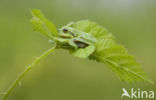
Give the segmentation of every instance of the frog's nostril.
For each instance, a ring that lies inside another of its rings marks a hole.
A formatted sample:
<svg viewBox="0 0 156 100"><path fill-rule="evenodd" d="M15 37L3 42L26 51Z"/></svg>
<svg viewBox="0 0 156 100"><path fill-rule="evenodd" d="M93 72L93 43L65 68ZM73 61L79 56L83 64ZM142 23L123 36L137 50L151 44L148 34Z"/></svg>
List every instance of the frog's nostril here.
<svg viewBox="0 0 156 100"><path fill-rule="evenodd" d="M63 31L65 34L66 32L67 34L68 30L64 28Z"/></svg>

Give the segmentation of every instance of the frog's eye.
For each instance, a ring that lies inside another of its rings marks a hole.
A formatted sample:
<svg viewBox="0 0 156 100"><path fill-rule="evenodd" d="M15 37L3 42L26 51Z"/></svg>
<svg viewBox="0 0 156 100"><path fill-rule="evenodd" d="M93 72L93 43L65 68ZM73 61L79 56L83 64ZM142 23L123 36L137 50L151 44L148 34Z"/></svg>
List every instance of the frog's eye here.
<svg viewBox="0 0 156 100"><path fill-rule="evenodd" d="M64 28L63 31L65 34L66 32L67 34L68 30Z"/></svg>

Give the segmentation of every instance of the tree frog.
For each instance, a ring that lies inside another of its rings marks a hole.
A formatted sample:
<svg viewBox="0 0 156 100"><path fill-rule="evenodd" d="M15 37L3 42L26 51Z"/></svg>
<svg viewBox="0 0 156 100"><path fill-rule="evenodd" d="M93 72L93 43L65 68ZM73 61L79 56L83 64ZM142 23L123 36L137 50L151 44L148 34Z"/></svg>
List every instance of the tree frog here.
<svg viewBox="0 0 156 100"><path fill-rule="evenodd" d="M58 37L55 37L54 40L55 41L63 46L68 47L70 46L76 49L79 48L85 48L91 45L92 45L98 41L91 35L91 34L83 32L72 27L72 24L74 24L73 22L69 24L68 25L63 27L58 30Z"/></svg>

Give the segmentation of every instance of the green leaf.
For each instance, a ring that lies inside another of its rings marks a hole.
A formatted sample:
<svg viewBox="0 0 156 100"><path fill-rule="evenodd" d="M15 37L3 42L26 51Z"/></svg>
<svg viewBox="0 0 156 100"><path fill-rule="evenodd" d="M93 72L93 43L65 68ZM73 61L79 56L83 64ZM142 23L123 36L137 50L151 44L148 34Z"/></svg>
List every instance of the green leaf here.
<svg viewBox="0 0 156 100"><path fill-rule="evenodd" d="M77 50L73 51L71 51L71 54L74 56L81 58L86 58L91 55L94 51L95 50L95 46L89 45L91 46L89 46L85 48L81 48Z"/></svg>
<svg viewBox="0 0 156 100"><path fill-rule="evenodd" d="M31 22L34 28L38 31L42 33L53 40L58 44L55 45L61 45L57 47L60 47L65 48L70 50L71 54L77 57L83 58L87 58L101 62L105 64L109 68L123 81L130 82L128 83L139 81L147 81L152 83L152 82L146 74L132 55L128 53L128 51L121 45L116 42L113 35L105 28L87 20L82 20L77 22L73 22L64 27L60 29L59 35L58 36L57 30L53 23L46 19L43 14L39 10L35 9L31 9L33 17L31 20ZM71 36L70 38L64 36L68 35L67 34ZM78 43L74 42L74 40L78 40ZM62 30L66 29L67 31L65 32ZM73 47L72 48L72 49L69 48ZM83 44L84 46L81 45Z"/></svg>
<svg viewBox="0 0 156 100"><path fill-rule="evenodd" d="M122 81L126 81L126 82L130 83L138 81L147 81L152 83L152 82L136 61L134 57L128 53L128 51L121 45L116 42L112 34L106 30L106 29L101 26L98 26L96 23L88 21L89 20L81 20L83 21L79 21L72 25L72 27L76 29L90 34L95 37L96 37L97 41L94 45L96 46L96 48L93 54L91 54L89 58L92 59L96 60L96 61L104 63L107 67L111 69ZM79 54L80 53L76 53L77 57Z"/></svg>
<svg viewBox="0 0 156 100"><path fill-rule="evenodd" d="M33 18L29 21L31 21L31 23L36 31L40 32L46 36L50 38L50 37L55 36L57 36L57 30L54 24L44 17L44 16L41 12L40 10L36 9L31 9L31 11Z"/></svg>

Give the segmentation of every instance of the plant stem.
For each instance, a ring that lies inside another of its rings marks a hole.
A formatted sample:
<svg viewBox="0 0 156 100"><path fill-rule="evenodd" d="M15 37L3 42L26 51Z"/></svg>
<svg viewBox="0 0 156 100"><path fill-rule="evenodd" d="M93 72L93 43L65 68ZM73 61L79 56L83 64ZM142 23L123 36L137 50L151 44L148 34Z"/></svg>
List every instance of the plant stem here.
<svg viewBox="0 0 156 100"><path fill-rule="evenodd" d="M49 54L54 51L55 47L56 46L53 47L50 49L46 51L38 57L36 59L33 63L26 67L26 68L15 80L10 86L7 91L2 100L7 100L7 99L9 95L20 81L33 67L35 65L43 58L47 56Z"/></svg>

